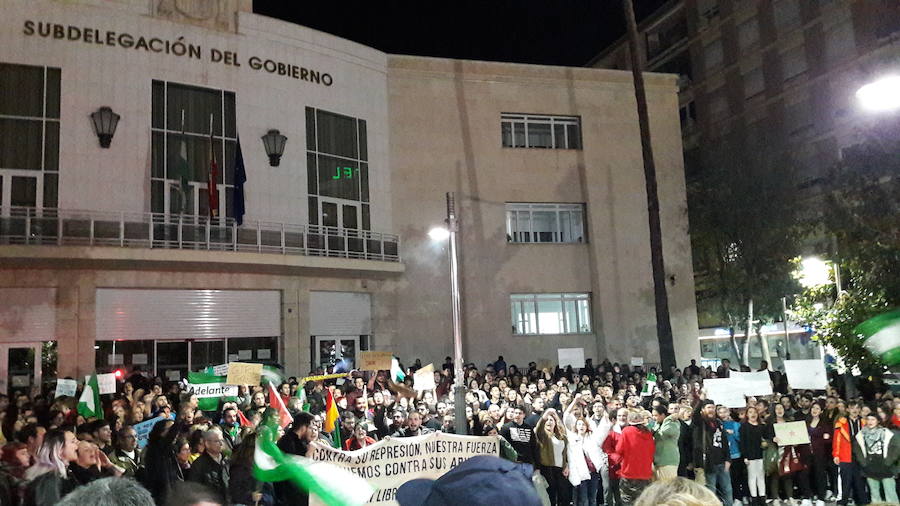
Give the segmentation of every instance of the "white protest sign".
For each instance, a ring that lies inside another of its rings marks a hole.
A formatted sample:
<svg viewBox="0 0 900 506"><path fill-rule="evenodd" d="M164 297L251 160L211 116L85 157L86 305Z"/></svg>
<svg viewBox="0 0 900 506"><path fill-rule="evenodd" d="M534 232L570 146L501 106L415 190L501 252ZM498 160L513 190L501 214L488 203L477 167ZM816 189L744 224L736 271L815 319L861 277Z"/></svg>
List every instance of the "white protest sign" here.
<svg viewBox="0 0 900 506"><path fill-rule="evenodd" d="M784 446L806 444L810 444L810 439L807 427L805 421L795 421L797 422L777 423L773 424L775 436L778 440L778 446Z"/></svg>
<svg viewBox="0 0 900 506"><path fill-rule="evenodd" d="M643 357L631 357L631 366L643 366L644 362L644 361Z"/></svg>
<svg viewBox="0 0 900 506"><path fill-rule="evenodd" d="M238 385L226 385L225 382L216 382L214 383L186 383L185 390L193 393L199 399L209 398L232 397L238 396Z"/></svg>
<svg viewBox="0 0 900 506"><path fill-rule="evenodd" d="M820 359L813 359L811 360L788 360L784 361L784 367L790 387L795 390L802 389L825 390L828 383L824 362Z"/></svg>
<svg viewBox="0 0 900 506"><path fill-rule="evenodd" d="M99 390L99 394L112 394L116 392L116 379L114 373L107 373L105 374L97 374L97 379ZM89 382L90 376L85 376L85 383Z"/></svg>
<svg viewBox="0 0 900 506"><path fill-rule="evenodd" d="M742 393L747 396L764 396L773 394L772 386L768 371L746 372L730 371L730 378L741 380L741 385Z"/></svg>
<svg viewBox="0 0 900 506"><path fill-rule="evenodd" d="M222 364L214 366L213 369L213 374L217 376L227 376L228 370L228 364L226 363L227 364Z"/></svg>
<svg viewBox="0 0 900 506"><path fill-rule="evenodd" d="M422 391L435 389L436 385L434 379L434 369L433 364L429 364L421 368L414 373L414 389L417 391Z"/></svg>
<svg viewBox="0 0 900 506"><path fill-rule="evenodd" d="M342 451L317 443L311 443L313 460L324 461L347 470L363 478L376 489L367 505L397 505L396 492L399 486L411 480L420 478L437 479L469 458L479 455L499 456L499 441L497 437L485 437L463 436L438 432L410 438L390 438L356 451ZM322 505L321 501L311 494L310 505Z"/></svg>
<svg viewBox="0 0 900 506"><path fill-rule="evenodd" d="M59 397L64 396L74 397L76 393L77 389L77 381L72 379L58 379L57 382L55 397Z"/></svg>
<svg viewBox="0 0 900 506"><path fill-rule="evenodd" d="M718 404L731 408L738 408L746 406L746 400L742 391L740 379L723 378L717 379L707 379L703 381L703 386L707 393L707 398Z"/></svg>
<svg viewBox="0 0 900 506"><path fill-rule="evenodd" d="M584 354L584 348L558 348L558 363L560 368L564 368L571 365L574 369L583 368L585 363Z"/></svg>

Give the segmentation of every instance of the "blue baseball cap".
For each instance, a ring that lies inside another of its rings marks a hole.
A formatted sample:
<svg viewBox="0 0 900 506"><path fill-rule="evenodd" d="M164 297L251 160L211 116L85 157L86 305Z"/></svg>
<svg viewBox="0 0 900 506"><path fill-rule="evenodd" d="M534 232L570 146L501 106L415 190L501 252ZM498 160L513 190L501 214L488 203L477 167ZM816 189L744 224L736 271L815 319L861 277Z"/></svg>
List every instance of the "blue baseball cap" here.
<svg viewBox="0 0 900 506"><path fill-rule="evenodd" d="M482 455L470 458L437 480L417 479L405 483L397 489L396 499L401 506L437 506L467 504L514 504L524 506L541 506L541 501L531 480L533 469L531 465L515 463L495 457Z"/></svg>

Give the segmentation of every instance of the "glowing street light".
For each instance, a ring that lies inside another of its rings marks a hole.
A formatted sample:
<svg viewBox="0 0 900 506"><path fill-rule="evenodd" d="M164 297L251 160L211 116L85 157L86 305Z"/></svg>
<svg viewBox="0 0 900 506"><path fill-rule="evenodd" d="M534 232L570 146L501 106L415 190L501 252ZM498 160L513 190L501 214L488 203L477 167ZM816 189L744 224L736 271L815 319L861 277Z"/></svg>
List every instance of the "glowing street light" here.
<svg viewBox="0 0 900 506"><path fill-rule="evenodd" d="M825 261L817 257L807 257L800 262L800 266L796 274L799 283L805 288L814 288L820 286L832 284L831 275L831 266Z"/></svg>
<svg viewBox="0 0 900 506"><path fill-rule="evenodd" d="M856 92L856 96L863 108L872 112L886 112L900 109L900 75L891 75L879 79L863 86Z"/></svg>
<svg viewBox="0 0 900 506"><path fill-rule="evenodd" d="M428 233L429 237L436 242L442 242L447 240L450 236L450 232L448 228L444 227L433 227Z"/></svg>

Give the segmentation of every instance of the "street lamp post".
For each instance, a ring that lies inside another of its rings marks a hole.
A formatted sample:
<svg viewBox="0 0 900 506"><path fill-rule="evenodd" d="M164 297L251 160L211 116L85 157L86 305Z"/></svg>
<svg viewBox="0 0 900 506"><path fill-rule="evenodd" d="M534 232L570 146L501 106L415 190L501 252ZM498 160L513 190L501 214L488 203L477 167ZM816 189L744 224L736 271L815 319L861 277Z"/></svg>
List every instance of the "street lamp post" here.
<svg viewBox="0 0 900 506"><path fill-rule="evenodd" d="M451 300L452 326L454 354L454 404L455 426L456 433L464 435L467 431L465 408L465 385L463 369L461 318L461 300L459 274L459 257L458 234L459 226L455 203L455 194L449 191L446 195L447 212L446 229L434 229L428 233L432 239L437 240L449 239L449 253Z"/></svg>

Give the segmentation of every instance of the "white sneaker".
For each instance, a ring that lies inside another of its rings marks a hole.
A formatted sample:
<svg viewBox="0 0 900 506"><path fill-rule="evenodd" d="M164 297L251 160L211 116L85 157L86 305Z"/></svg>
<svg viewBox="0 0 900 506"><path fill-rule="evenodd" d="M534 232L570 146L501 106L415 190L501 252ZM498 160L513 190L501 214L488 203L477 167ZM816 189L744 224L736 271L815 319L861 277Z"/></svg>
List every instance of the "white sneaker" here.
<svg viewBox="0 0 900 506"><path fill-rule="evenodd" d="M806 498L804 498L801 502L801 506L812 506L812 503L810 499Z"/></svg>
<svg viewBox="0 0 900 506"><path fill-rule="evenodd" d="M735 499L734 503L734 506L742 506L745 504L739 499Z"/></svg>
<svg viewBox="0 0 900 506"><path fill-rule="evenodd" d="M833 500L834 496L833 492L830 490L826 490L826 492L824 500L826 502L830 502Z"/></svg>
<svg viewBox="0 0 900 506"><path fill-rule="evenodd" d="M819 499L815 501L815 506L825 506L825 501Z"/></svg>

